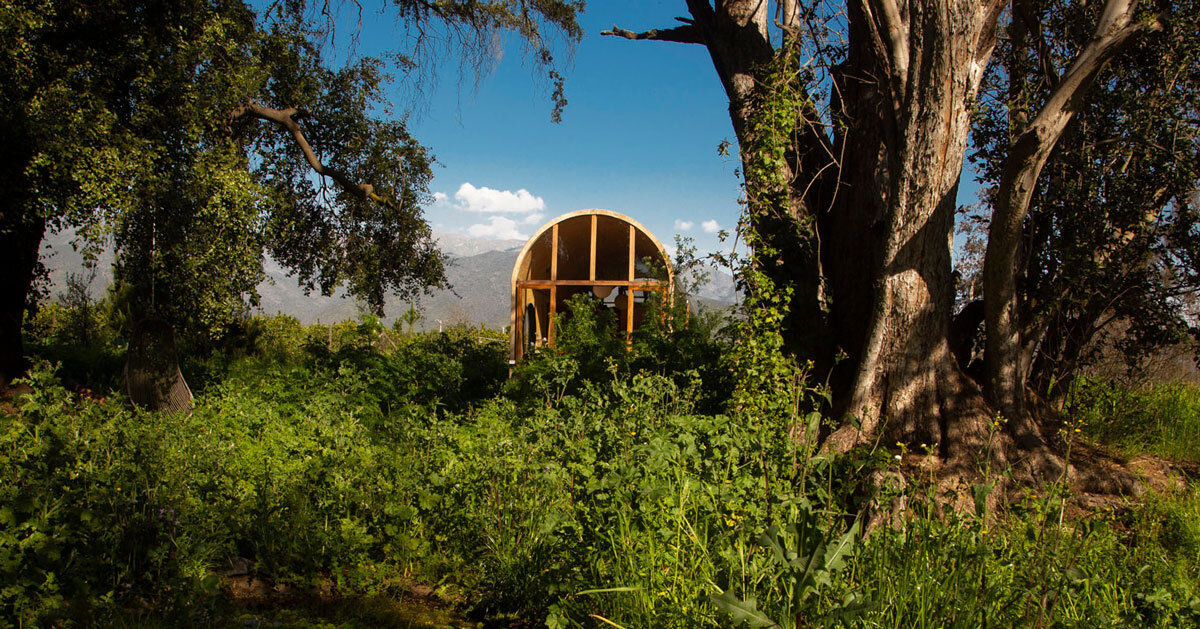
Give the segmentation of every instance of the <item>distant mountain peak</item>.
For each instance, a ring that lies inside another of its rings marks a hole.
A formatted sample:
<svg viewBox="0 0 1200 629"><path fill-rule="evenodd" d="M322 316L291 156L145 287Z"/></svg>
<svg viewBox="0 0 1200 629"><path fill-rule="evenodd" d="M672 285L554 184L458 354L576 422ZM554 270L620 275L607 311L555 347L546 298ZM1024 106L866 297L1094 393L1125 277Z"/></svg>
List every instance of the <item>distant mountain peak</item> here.
<svg viewBox="0 0 1200 629"><path fill-rule="evenodd" d="M453 258L447 266L446 275L454 290L436 290L415 300L423 315L417 329L437 329L437 325L482 324L498 329L508 324L512 270L524 240L492 240L445 232L435 232L434 236L445 253ZM296 317L304 324L319 322L329 323L357 318L362 308L340 288L331 296L306 294L296 278L288 274L288 270L270 257L264 257L264 269L267 279L257 287L260 297L260 312L266 314L285 313ZM82 258L70 245L73 233L54 233L48 235L43 245L43 261L48 269L52 296L65 292L67 275L84 270ZM735 298L733 279L722 270L710 274L710 283L701 288L698 296L714 302L731 303ZM92 298L101 299L112 280L111 267L113 256L111 247L102 252L91 287ZM407 309L409 303L389 298L385 310L385 321L391 322Z"/></svg>
<svg viewBox="0 0 1200 629"><path fill-rule="evenodd" d="M525 245L525 240L505 239L494 239L478 238L456 233L435 231L433 235L441 250L448 255L456 257L468 257L492 251L508 251Z"/></svg>

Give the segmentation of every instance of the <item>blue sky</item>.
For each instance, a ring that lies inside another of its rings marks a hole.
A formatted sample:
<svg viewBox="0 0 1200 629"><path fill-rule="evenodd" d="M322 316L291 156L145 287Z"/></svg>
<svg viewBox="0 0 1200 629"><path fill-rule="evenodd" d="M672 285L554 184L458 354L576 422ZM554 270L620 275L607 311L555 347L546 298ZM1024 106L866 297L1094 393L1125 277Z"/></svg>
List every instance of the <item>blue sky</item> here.
<svg viewBox="0 0 1200 629"><path fill-rule="evenodd" d="M731 157L717 154L721 141L734 139L725 96L703 46L660 42L637 42L599 35L614 24L633 30L672 26L674 16L686 13L682 0L646 0L634 2L591 0L581 20L585 34L565 72L568 103L561 124L552 124L548 82L524 59L519 45L509 44L493 73L476 86L471 75L460 81L456 62L447 63L409 121L413 133L439 160L431 188L437 198L425 215L436 230L493 238L524 238L553 216L580 209L601 208L624 213L642 222L669 245L676 233L692 237L703 252L720 248L715 231L734 227L739 211L736 149ZM361 51L368 54L388 45L395 32L390 23L372 24L367 12ZM400 108L414 101L399 82L393 95ZM973 184L959 198L975 196Z"/></svg>
<svg viewBox="0 0 1200 629"><path fill-rule="evenodd" d="M592 2L581 20L586 33L565 73L568 105L561 123L552 125L549 86L523 58L519 46L509 46L494 73L475 88L470 78L461 86L451 65L441 72L439 84L423 111L411 121L414 135L431 148L441 164L431 187L441 199L426 210L434 229L494 237L525 237L549 218L577 209L600 208L624 213L642 222L668 245L676 232L693 237L702 250L717 248L716 230L732 228L737 221L739 188L736 158L717 155L720 141L734 138L726 109L727 102L703 47L657 42L632 42L599 35L615 22L632 29L671 25L681 3L677 1L622 2ZM478 212L484 208L510 211Z"/></svg>

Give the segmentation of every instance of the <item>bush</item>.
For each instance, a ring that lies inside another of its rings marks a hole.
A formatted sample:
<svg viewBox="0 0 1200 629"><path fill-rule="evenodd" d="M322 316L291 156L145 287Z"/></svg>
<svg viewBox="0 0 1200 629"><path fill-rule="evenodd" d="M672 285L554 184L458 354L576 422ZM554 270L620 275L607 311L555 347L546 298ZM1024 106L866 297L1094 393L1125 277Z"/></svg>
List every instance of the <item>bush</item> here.
<svg viewBox="0 0 1200 629"><path fill-rule="evenodd" d="M259 573L279 581L308 584L325 578L342 587L363 589L396 571L387 561L393 554L397 486L413 482L386 446L374 441L343 393L363 386L351 376L312 388L309 374L297 368L282 369L255 382L233 380L212 390L189 417L130 411L117 402L83 399L62 389L44 366L30 376L34 392L22 399L20 413L4 416L0 525L0 569L6 584L0 603L9 616L35 625L62 616L82 617L147 604L163 614L190 613L200 594L215 592L216 577L235 555L252 559Z"/></svg>
<svg viewBox="0 0 1200 629"><path fill-rule="evenodd" d="M899 472L883 450L832 457L810 453L789 436L798 417L749 416L744 407L721 411L731 386L724 344L712 325L651 316L630 349L586 300L573 300L558 347L517 366L515 379L504 386L505 346L468 329L385 337L371 321L336 327L331 348L329 327L303 329L288 317L249 321L249 347L191 363L203 382L191 417L133 411L117 394L101 399L69 393L46 365L31 372L32 391L0 419L0 618L36 625L82 621L97 624L146 613L167 625L217 622L221 575L232 562L249 562L256 577L301 586L323 585L345 593L376 591L403 577L437 585L441 594L469 603L482 618L544 619L551 627L612 622L622 626L715 627L740 624L895 626L1092 624L1170 626L1198 621L1200 490L1148 499L1141 509L1120 508L1059 525L1062 491L1027 496L997 516L940 514L928 506L937 498L909 488L910 511L902 529L879 528L860 541L855 517L873 497L867 480L874 471ZM1186 389L1128 393L1097 386L1079 389L1071 407L1097 435L1137 433L1131 443L1182 444L1192 394ZM808 413L804 428L815 432L820 414Z"/></svg>

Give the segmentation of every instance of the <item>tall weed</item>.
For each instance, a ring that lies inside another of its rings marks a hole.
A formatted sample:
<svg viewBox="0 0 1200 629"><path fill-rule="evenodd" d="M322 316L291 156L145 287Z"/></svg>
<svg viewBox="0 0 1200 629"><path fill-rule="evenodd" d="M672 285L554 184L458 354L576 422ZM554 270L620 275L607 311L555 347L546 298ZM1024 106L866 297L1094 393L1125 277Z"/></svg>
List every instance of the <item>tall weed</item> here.
<svg viewBox="0 0 1200 629"><path fill-rule="evenodd" d="M1196 461L1200 459L1200 386L1192 384L1160 384L1141 389L1129 389L1101 380L1079 378L1073 382L1068 395L1065 411L1074 421L1082 422L1086 434L1099 441L1119 448L1131 455L1145 452L1166 457Z"/></svg>

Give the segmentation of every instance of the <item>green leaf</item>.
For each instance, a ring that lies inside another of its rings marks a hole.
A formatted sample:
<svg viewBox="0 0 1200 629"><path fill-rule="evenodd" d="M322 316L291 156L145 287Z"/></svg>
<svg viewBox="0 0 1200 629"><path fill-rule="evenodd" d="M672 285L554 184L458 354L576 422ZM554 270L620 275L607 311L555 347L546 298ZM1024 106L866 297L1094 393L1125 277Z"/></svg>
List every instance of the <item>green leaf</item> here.
<svg viewBox="0 0 1200 629"><path fill-rule="evenodd" d="M839 570L845 567L847 558L852 554L861 530L861 519L856 519L854 523L850 528L835 544L831 545L827 548L824 561L826 570Z"/></svg>
<svg viewBox="0 0 1200 629"><path fill-rule="evenodd" d="M779 625L757 609L757 604L754 597L749 597L744 601L733 595L731 591L727 590L721 594L712 596L710 600L721 609L731 615L734 625L744 624L756 629L767 627L778 627Z"/></svg>

